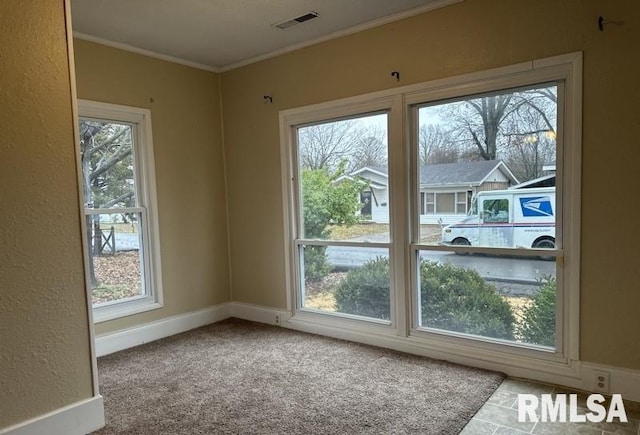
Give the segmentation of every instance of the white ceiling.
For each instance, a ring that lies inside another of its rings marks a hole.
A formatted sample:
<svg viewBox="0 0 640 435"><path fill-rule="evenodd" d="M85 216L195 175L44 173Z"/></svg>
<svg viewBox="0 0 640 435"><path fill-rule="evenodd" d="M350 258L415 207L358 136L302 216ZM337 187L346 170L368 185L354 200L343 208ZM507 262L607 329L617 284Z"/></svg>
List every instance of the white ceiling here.
<svg viewBox="0 0 640 435"><path fill-rule="evenodd" d="M308 45L447 5L462 0L71 0L74 36L215 71L223 71ZM272 25L306 14L311 11L317 12L320 17L284 30L277 28Z"/></svg>

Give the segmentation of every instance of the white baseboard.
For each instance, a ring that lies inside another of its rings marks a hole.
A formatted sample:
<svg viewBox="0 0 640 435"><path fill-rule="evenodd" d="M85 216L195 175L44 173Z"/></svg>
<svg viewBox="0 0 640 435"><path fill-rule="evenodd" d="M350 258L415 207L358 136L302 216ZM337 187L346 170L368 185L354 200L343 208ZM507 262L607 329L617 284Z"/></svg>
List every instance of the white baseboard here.
<svg viewBox="0 0 640 435"><path fill-rule="evenodd" d="M98 395L89 399L78 402L54 411L0 430L0 435L84 435L103 427L105 423L104 408L102 396Z"/></svg>
<svg viewBox="0 0 640 435"><path fill-rule="evenodd" d="M200 310L159 320L131 328L111 333L100 335L96 337L96 354L98 357L133 347L200 327L226 319L230 316L230 308L231 304L226 303L213 306Z"/></svg>
<svg viewBox="0 0 640 435"><path fill-rule="evenodd" d="M235 302L230 304L230 317L233 317L246 320L273 325L281 325L288 321L290 314L288 311L255 305Z"/></svg>
<svg viewBox="0 0 640 435"><path fill-rule="evenodd" d="M386 348L466 365L505 373L509 376L553 384L586 391L595 391L595 371L603 371L610 374L610 393L622 394L623 399L640 402L640 371L577 361L567 365L565 370L550 368L542 364L537 368L532 364L516 363L507 359L498 362L445 351L428 346L411 339L390 335L377 334L343 327L337 322L337 326L332 327L311 322L292 320L288 311L241 303L232 303L230 313L232 317L273 325L277 324L275 320L277 316L282 326L293 329Z"/></svg>

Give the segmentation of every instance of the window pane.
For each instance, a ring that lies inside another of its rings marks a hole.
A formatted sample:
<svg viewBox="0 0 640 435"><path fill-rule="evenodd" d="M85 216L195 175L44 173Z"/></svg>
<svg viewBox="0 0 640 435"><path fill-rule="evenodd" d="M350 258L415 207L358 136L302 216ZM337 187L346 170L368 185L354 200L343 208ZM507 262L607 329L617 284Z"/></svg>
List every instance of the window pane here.
<svg viewBox="0 0 640 435"><path fill-rule="evenodd" d="M554 84L469 97L465 99L441 102L418 108L418 132L419 182L418 191L443 189L470 192L470 199L463 200L463 194L454 202L448 194L437 193L435 213L420 215L421 232L419 241L437 244L522 248L555 248L555 214L556 204L555 185L557 113L557 86ZM498 209L493 217L484 217L482 205L488 200L499 201L495 204L509 204L507 208ZM480 207L474 207L469 216L459 216L465 212L463 205L465 201L477 203ZM439 239L430 236L440 225L445 226Z"/></svg>
<svg viewBox="0 0 640 435"><path fill-rule="evenodd" d="M113 208L134 207L136 203L136 191L134 177L134 166L132 125L127 124L86 119L80 119L81 161L83 170L85 207L90 208Z"/></svg>
<svg viewBox="0 0 640 435"><path fill-rule="evenodd" d="M505 198L499 198L482 201L482 221L486 223L504 223L509 222L509 200Z"/></svg>
<svg viewBox="0 0 640 435"><path fill-rule="evenodd" d="M355 315L384 320L390 320L390 282L388 249L384 248L347 247L337 246L322 247L317 246L305 246L301 248L302 254L303 272L302 295L303 307L324 311Z"/></svg>
<svg viewBox="0 0 640 435"><path fill-rule="evenodd" d="M141 231L141 213L111 213L86 215L87 223L87 239L89 243L89 251L90 261L88 266L92 292L92 301L94 306L108 302L121 301L145 295L145 288L141 265L143 265Z"/></svg>
<svg viewBox="0 0 640 435"><path fill-rule="evenodd" d="M509 258L493 256L461 256L450 252L430 251L421 251L419 259L419 274L420 326L453 332L539 345L555 348L556 267L555 262L529 258Z"/></svg>
<svg viewBox="0 0 640 435"><path fill-rule="evenodd" d="M301 127L297 129L298 161L301 184L300 188L302 224L301 238L308 239L361 241L389 241L389 203L387 117L386 113Z"/></svg>
<svg viewBox="0 0 640 435"><path fill-rule="evenodd" d="M456 195L456 213L459 214L466 214L467 210L467 193L465 192L457 192Z"/></svg>
<svg viewBox="0 0 640 435"><path fill-rule="evenodd" d="M436 209L437 213L454 213L454 202L455 202L453 193L438 193L436 199L437 197L436 204Z"/></svg>

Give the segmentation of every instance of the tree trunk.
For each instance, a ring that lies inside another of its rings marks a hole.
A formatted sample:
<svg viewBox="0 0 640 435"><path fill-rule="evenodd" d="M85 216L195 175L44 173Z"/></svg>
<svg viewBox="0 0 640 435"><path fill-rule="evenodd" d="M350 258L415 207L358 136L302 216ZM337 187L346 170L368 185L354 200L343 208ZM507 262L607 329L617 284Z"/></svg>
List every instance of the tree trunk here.
<svg viewBox="0 0 640 435"><path fill-rule="evenodd" d="M88 247L88 266L89 270L90 284L92 288L97 287L99 284L95 272L94 259L94 255L92 247L92 220L90 215L86 215L86 227Z"/></svg>

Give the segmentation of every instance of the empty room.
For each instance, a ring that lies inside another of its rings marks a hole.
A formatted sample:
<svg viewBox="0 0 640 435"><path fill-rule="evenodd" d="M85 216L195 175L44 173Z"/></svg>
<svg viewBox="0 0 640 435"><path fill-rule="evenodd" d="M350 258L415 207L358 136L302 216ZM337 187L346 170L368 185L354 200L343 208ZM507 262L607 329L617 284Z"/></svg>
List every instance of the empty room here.
<svg viewBox="0 0 640 435"><path fill-rule="evenodd" d="M640 434L640 276L634 188L640 181L639 1L554 0L138 0L0 1L0 435L137 434Z"/></svg>

